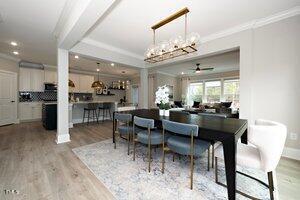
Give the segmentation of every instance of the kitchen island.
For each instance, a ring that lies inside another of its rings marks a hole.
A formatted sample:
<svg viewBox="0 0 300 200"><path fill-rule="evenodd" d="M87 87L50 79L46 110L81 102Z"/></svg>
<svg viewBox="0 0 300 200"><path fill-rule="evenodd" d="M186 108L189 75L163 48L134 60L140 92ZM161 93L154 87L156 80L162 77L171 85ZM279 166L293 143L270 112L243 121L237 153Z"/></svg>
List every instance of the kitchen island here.
<svg viewBox="0 0 300 200"><path fill-rule="evenodd" d="M105 103L106 104L110 104L110 110L112 114L116 109L117 111L118 103L119 102L111 101L104 101L95 100L91 101L87 101L69 102L69 127L72 128L73 124L82 123L83 119L83 115L84 109L85 108L91 103L100 105ZM51 130L56 129L57 125L56 123L57 121L57 114L56 112L57 108L57 104L56 100L51 102L44 102L42 107L43 107L42 119L44 127L47 129ZM50 128L47 128L47 124L49 124L49 121L51 125ZM93 121L92 119L89 121ZM110 118L105 118L108 119Z"/></svg>

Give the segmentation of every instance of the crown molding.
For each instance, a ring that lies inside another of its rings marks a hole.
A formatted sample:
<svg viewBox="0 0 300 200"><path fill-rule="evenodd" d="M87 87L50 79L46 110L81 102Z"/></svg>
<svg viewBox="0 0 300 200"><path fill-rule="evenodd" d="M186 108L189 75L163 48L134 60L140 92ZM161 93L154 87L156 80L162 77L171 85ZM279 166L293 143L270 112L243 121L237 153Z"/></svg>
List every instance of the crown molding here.
<svg viewBox="0 0 300 200"><path fill-rule="evenodd" d="M160 74L172 77L178 77L175 75L164 72L160 71L156 71L157 74Z"/></svg>
<svg viewBox="0 0 300 200"><path fill-rule="evenodd" d="M143 56L139 55L123 49L106 44L89 38L84 38L85 39L81 40L81 42L94 46L96 46L100 48L102 48L115 52L122 54L138 59L142 59L142 60L144 59Z"/></svg>
<svg viewBox="0 0 300 200"><path fill-rule="evenodd" d="M21 60L21 59L14 57L13 56L1 53L0 54L0 58L1 58L13 61L18 62L22 61Z"/></svg>
<svg viewBox="0 0 300 200"><path fill-rule="evenodd" d="M199 42L203 43L211 41L231 35L237 33L247 30L249 30L257 28L273 23L292 17L300 14L300 6L297 6L290 9L271 15L267 17L254 20L250 21L234 27L218 32L205 36ZM97 41L93 39L88 38L84 38L81 42L109 50L115 52L139 59L143 60L144 58L143 56L126 50ZM146 63L144 68L149 68L153 66L153 65Z"/></svg>
<svg viewBox="0 0 300 200"><path fill-rule="evenodd" d="M203 37L200 42L203 43L207 42L224 37L240 32L247 30L254 29L273 23L292 17L300 14L300 6L297 6L290 9L274 14L267 17L251 21L228 29Z"/></svg>

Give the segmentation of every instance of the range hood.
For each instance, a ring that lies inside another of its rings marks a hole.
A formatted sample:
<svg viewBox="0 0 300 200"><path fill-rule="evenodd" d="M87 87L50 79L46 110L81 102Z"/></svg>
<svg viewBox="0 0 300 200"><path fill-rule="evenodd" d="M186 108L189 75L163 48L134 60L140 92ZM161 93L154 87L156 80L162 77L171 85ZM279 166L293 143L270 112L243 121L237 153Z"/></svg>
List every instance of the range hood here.
<svg viewBox="0 0 300 200"><path fill-rule="evenodd" d="M20 61L19 63L19 67L28 68L40 69L42 70L44 69L44 65L40 63L36 63L25 61Z"/></svg>

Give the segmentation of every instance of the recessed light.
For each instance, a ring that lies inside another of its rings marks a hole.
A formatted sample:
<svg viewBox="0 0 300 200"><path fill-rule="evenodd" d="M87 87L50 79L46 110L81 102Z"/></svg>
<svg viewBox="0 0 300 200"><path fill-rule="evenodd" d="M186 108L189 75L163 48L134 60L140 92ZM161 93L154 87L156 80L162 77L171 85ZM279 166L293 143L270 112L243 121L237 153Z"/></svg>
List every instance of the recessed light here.
<svg viewBox="0 0 300 200"><path fill-rule="evenodd" d="M77 55L74 56L76 60L77 59L80 57Z"/></svg>
<svg viewBox="0 0 300 200"><path fill-rule="evenodd" d="M97 71L98 72L101 70L98 68Z"/></svg>
<svg viewBox="0 0 300 200"><path fill-rule="evenodd" d="M9 43L13 46L17 46L18 45L17 42L12 41Z"/></svg>
<svg viewBox="0 0 300 200"><path fill-rule="evenodd" d="M111 63L111 66L114 66L114 63Z"/></svg>
<svg viewBox="0 0 300 200"><path fill-rule="evenodd" d="M13 51L13 54L18 55L20 53L17 51Z"/></svg>
<svg viewBox="0 0 300 200"><path fill-rule="evenodd" d="M185 74L183 73L185 72L181 72L181 75Z"/></svg>

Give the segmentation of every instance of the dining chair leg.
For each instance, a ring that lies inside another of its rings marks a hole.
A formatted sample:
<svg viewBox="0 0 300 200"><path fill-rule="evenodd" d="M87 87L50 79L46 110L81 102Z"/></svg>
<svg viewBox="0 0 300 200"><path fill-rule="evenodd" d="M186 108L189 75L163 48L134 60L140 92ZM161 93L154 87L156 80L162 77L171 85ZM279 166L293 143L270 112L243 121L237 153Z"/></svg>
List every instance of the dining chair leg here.
<svg viewBox="0 0 300 200"><path fill-rule="evenodd" d="M216 156L215 159L215 182L218 183L218 161Z"/></svg>
<svg viewBox="0 0 300 200"><path fill-rule="evenodd" d="M127 136L128 142L127 140L128 144L128 150L127 154L129 155L130 145L130 134L129 133L127 134L128 138Z"/></svg>
<svg viewBox="0 0 300 200"><path fill-rule="evenodd" d="M270 195L270 199L273 200L274 200L274 192L273 194L274 190L273 175L272 171L267 173L268 175L269 189Z"/></svg>
<svg viewBox="0 0 300 200"><path fill-rule="evenodd" d="M164 147L164 143L163 141L162 148L163 152L162 163L162 173L164 174L165 160L165 152Z"/></svg>
<svg viewBox="0 0 300 200"><path fill-rule="evenodd" d="M190 157L191 162L190 165L191 170L190 168L191 171L189 172L191 173L190 176L190 188L192 191L193 187L193 177L194 163L194 158L192 154Z"/></svg>
<svg viewBox="0 0 300 200"><path fill-rule="evenodd" d="M84 109L83 116L83 122L81 123L84 123L85 115L85 111Z"/></svg>
<svg viewBox="0 0 300 200"><path fill-rule="evenodd" d="M136 148L135 139L133 137L133 161L135 161L135 154Z"/></svg>
<svg viewBox="0 0 300 200"><path fill-rule="evenodd" d="M207 171L211 170L210 169L210 146L207 150L208 154L207 156L208 160L207 161L208 163L207 168L208 166Z"/></svg>
<svg viewBox="0 0 300 200"><path fill-rule="evenodd" d="M90 110L88 110L88 123L89 125L90 115Z"/></svg>
<svg viewBox="0 0 300 200"><path fill-rule="evenodd" d="M212 145L212 154L211 158L212 162L212 168L214 168L214 142Z"/></svg>
<svg viewBox="0 0 300 200"><path fill-rule="evenodd" d="M148 143L148 171L150 174L150 170L151 158L151 145L152 144Z"/></svg>
<svg viewBox="0 0 300 200"><path fill-rule="evenodd" d="M175 160L175 153L173 153L173 163Z"/></svg>

